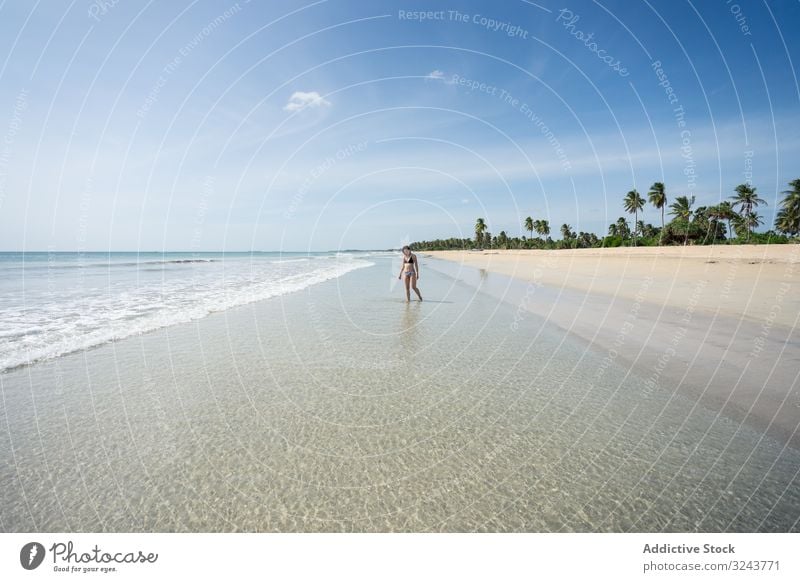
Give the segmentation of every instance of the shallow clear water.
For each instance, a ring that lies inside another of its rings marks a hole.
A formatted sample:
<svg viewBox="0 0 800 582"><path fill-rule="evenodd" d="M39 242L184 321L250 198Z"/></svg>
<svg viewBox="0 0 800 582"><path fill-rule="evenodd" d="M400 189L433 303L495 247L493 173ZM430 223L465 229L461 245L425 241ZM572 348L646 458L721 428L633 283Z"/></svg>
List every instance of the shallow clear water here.
<svg viewBox="0 0 800 582"><path fill-rule="evenodd" d="M644 392L640 378L531 314L519 320L516 304L502 301L435 269L435 260L423 259L420 286L425 302L406 304L397 276L400 259L373 255L373 265L309 287L0 375L0 529L9 531L798 531L800 452L667 391Z"/></svg>

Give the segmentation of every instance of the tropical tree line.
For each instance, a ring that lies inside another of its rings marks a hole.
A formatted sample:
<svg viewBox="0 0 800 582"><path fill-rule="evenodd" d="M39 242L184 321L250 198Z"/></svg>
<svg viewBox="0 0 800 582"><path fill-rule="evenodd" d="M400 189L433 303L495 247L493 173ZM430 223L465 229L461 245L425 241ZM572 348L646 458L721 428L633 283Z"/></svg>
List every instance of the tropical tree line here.
<svg viewBox="0 0 800 582"><path fill-rule="evenodd" d="M622 206L626 213L633 216L632 224L624 215L609 225L607 234L602 237L586 232L575 232L569 224L562 224L559 229L560 240L551 239L551 228L548 220L526 217L521 227L528 235L510 236L504 230L493 236L484 218L478 218L474 226L474 238L453 238L414 242L411 246L416 250L475 249L487 248L516 249L534 248L545 249L638 246L716 244L783 243L790 242L800 234L800 178L790 182L775 218L774 229L763 233L754 232L764 222L757 209L767 203L757 195L756 188L749 184L740 184L734 190L734 195L716 205L695 207L695 196L680 195L669 201L664 183L656 182L649 189L646 200L635 188L623 197ZM647 204L660 211L661 226L655 226L640 219ZM666 222L666 214L673 218Z"/></svg>

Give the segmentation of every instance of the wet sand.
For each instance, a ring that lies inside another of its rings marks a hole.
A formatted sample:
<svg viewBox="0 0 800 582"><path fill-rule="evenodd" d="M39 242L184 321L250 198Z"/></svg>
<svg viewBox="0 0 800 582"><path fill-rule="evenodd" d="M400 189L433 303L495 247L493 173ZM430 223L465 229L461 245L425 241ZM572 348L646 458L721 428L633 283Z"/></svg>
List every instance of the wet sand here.
<svg viewBox="0 0 800 582"><path fill-rule="evenodd" d="M593 249L546 251L431 251L427 256L478 269L498 277L508 276L525 283L525 293L513 300L529 312L534 313L577 336L633 369L646 380L642 389L679 392L734 419L749 424L783 442L800 447L800 334L797 327L800 309L800 245L736 246ZM493 282L496 289L512 287L500 280Z"/></svg>

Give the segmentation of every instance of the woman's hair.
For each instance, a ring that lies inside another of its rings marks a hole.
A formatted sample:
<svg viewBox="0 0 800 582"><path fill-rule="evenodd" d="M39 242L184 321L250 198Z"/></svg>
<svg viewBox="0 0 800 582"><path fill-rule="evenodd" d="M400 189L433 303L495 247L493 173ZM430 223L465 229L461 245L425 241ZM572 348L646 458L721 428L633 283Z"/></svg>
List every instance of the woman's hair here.
<svg viewBox="0 0 800 582"><path fill-rule="evenodd" d="M403 250L407 249L411 250L410 247L411 246L406 245L404 246L403 246L401 250Z"/></svg>

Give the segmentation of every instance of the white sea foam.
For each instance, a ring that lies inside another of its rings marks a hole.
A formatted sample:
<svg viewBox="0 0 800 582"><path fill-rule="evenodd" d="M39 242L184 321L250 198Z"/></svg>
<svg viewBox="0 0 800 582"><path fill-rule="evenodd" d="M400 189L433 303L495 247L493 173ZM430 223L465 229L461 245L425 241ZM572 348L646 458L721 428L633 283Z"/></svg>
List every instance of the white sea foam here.
<svg viewBox="0 0 800 582"><path fill-rule="evenodd" d="M272 262L272 263L277 264L290 263L301 262L305 262L309 260L308 258L299 258L297 259L281 259L273 261Z"/></svg>
<svg viewBox="0 0 800 582"><path fill-rule="evenodd" d="M5 294L10 299L0 304L0 372L168 326L195 320L217 312L249 303L295 292L325 281L336 278L356 269L372 266L372 262L351 256L332 256L330 261L310 261L306 258L282 260L243 258L198 262L169 261L177 270L152 269L150 262L129 263L126 269L117 269L110 275L106 264L95 264L95 269L74 269L67 275L59 268L34 276L26 269L24 286Z"/></svg>

